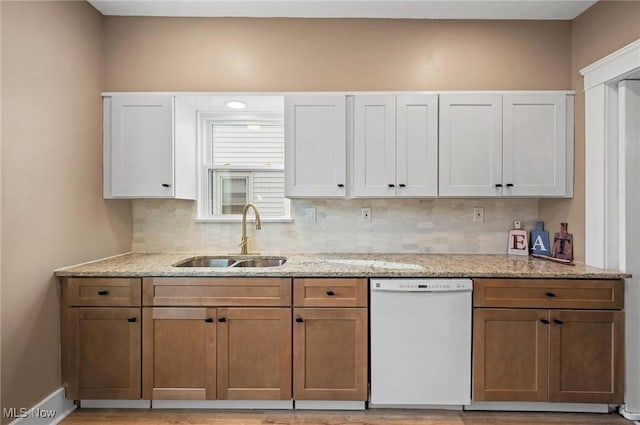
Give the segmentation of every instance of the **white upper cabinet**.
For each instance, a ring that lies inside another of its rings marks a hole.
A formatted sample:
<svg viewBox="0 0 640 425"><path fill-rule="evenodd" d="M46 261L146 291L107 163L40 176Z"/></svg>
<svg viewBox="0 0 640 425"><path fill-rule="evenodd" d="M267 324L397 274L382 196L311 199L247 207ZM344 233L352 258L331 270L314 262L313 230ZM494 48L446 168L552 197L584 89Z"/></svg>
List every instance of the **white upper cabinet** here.
<svg viewBox="0 0 640 425"><path fill-rule="evenodd" d="M564 93L530 94L503 94L503 181L504 185L503 192L505 196L564 196L567 191L567 97Z"/></svg>
<svg viewBox="0 0 640 425"><path fill-rule="evenodd" d="M397 96L396 161L396 179L397 197L436 197L438 188L438 94L404 94Z"/></svg>
<svg viewBox="0 0 640 425"><path fill-rule="evenodd" d="M380 197L395 196L396 168L396 95L368 95L356 95L354 101L354 129L353 196L358 197Z"/></svg>
<svg viewBox="0 0 640 425"><path fill-rule="evenodd" d="M354 132L353 197L432 197L437 195L437 94L413 94L391 95L364 94L355 96L354 107Z"/></svg>
<svg viewBox="0 0 640 425"><path fill-rule="evenodd" d="M176 149L174 141L174 97L170 95L137 94L116 94L104 97L104 198L174 198L195 199L195 163L189 159L192 153L195 161L195 138L193 142L194 149ZM176 168L180 169L180 175L176 177Z"/></svg>
<svg viewBox="0 0 640 425"><path fill-rule="evenodd" d="M443 94L440 98L440 124L439 195L459 197L571 197L573 193L573 97L563 92L529 92L506 93L461 93Z"/></svg>
<svg viewBox="0 0 640 425"><path fill-rule="evenodd" d="M439 196L468 196L489 197L501 195L502 174L502 99L501 94L473 93L440 94L439 181Z"/></svg>
<svg viewBox="0 0 640 425"><path fill-rule="evenodd" d="M330 94L302 94L285 96L285 197L309 197L344 198L346 193L346 96Z"/></svg>

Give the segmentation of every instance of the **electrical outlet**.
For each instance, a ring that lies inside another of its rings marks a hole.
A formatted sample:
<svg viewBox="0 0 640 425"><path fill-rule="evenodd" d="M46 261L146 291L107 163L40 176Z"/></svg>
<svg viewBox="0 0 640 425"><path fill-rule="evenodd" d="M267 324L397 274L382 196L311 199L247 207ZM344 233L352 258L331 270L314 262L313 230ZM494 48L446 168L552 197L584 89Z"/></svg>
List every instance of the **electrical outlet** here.
<svg viewBox="0 0 640 425"><path fill-rule="evenodd" d="M473 209L473 222L480 223L484 222L484 208L480 207L477 207Z"/></svg>
<svg viewBox="0 0 640 425"><path fill-rule="evenodd" d="M306 208L306 221L309 222L316 222L316 217L317 219L316 212L316 208L312 207L308 207L310 208Z"/></svg>
<svg viewBox="0 0 640 425"><path fill-rule="evenodd" d="M371 223L372 219L371 215L372 211L370 207L365 207L360 209L360 222L365 223Z"/></svg>

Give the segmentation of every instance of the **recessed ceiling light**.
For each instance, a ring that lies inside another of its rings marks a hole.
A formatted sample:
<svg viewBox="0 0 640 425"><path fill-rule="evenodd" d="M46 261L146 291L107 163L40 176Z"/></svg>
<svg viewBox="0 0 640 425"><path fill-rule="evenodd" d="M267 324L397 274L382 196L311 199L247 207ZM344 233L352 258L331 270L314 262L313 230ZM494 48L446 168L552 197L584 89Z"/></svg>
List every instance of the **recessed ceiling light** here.
<svg viewBox="0 0 640 425"><path fill-rule="evenodd" d="M246 103L236 100L231 100L226 102L225 101L225 105L230 108L233 109L244 109L247 107Z"/></svg>
<svg viewBox="0 0 640 425"><path fill-rule="evenodd" d="M248 126L247 124L247 129L252 130L260 130L261 128L261 126L256 124L249 124Z"/></svg>

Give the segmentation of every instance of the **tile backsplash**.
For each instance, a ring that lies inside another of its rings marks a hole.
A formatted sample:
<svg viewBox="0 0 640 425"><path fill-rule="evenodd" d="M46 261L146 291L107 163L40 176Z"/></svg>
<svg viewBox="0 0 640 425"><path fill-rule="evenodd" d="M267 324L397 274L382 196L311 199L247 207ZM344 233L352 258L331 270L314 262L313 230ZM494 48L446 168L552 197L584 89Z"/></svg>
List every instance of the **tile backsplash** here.
<svg viewBox="0 0 640 425"><path fill-rule="evenodd" d="M322 252L473 253L506 254L507 235L515 219L521 220L528 231L539 217L539 200L535 199L373 199L343 200L304 200L292 200L292 223L263 223L260 232L248 225L249 252ZM195 222L196 201L143 199L133 201L133 250L139 252L178 251L196 251L226 253L239 253L238 243L241 235L241 223L209 223ZM360 210L363 206L372 208L372 223L360 223ZM473 223L473 207L484 207L484 223ZM317 222L307 222L305 211L309 206L317 209Z"/></svg>

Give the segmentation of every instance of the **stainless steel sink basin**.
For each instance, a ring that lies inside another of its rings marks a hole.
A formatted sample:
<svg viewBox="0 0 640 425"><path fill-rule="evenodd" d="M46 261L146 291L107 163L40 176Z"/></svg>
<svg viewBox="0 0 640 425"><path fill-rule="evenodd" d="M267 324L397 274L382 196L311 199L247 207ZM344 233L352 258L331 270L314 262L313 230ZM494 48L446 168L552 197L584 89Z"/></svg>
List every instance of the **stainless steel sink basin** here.
<svg viewBox="0 0 640 425"><path fill-rule="evenodd" d="M253 268L268 267L277 267L282 265L288 260L284 257L245 257L241 256L237 257L231 257L218 256L216 257L202 257L190 258L174 265L177 267L195 267L216 268L239 267L249 267Z"/></svg>
<svg viewBox="0 0 640 425"><path fill-rule="evenodd" d="M228 267L236 262L234 259L225 257L201 257L187 260L183 262L176 264L175 267Z"/></svg>
<svg viewBox="0 0 640 425"><path fill-rule="evenodd" d="M286 262L286 258L266 258L264 259L258 259L240 260L231 267L275 267L282 266Z"/></svg>

